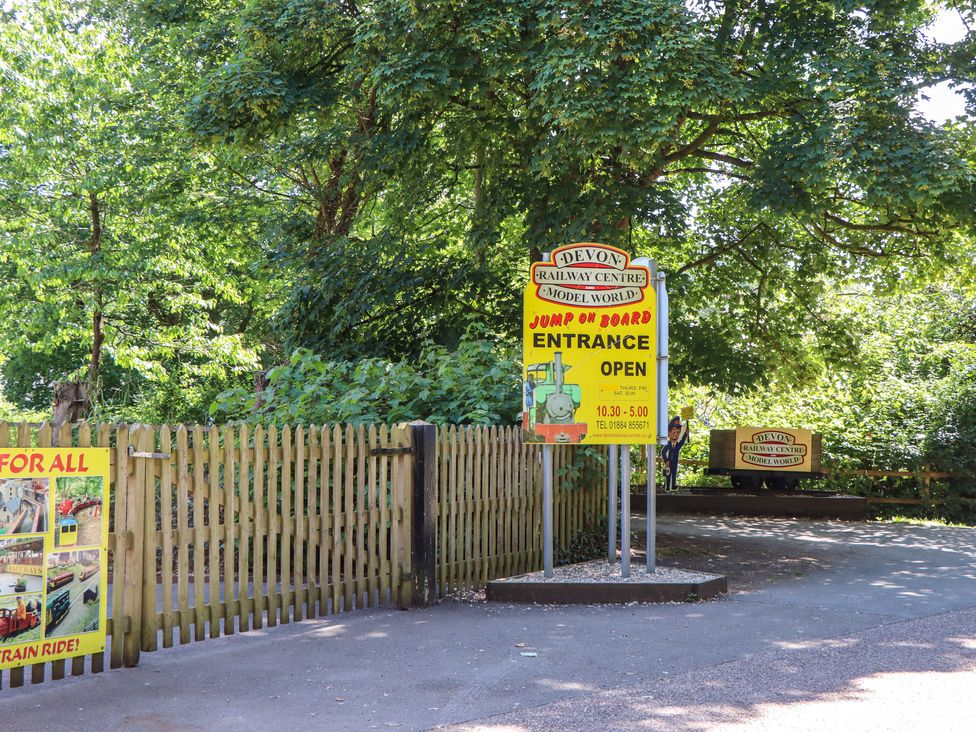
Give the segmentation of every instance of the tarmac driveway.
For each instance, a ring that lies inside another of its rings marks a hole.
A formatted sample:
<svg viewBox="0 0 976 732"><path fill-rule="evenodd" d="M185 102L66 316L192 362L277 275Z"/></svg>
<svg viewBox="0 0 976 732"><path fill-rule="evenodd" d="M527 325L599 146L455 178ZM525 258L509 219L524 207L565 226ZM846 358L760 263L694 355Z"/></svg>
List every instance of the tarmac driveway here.
<svg viewBox="0 0 976 732"><path fill-rule="evenodd" d="M976 530L908 525L666 516L659 522L659 564L727 573L732 591L727 599L697 604L555 607L448 601L428 610L368 610L142 655L141 667L0 692L0 716L6 728L56 728L71 709L72 730L205 730L306 728L336 730L423 729L446 724L469 730L789 728L793 729L907 729L911 727L972 730L971 689L976 688Z"/></svg>

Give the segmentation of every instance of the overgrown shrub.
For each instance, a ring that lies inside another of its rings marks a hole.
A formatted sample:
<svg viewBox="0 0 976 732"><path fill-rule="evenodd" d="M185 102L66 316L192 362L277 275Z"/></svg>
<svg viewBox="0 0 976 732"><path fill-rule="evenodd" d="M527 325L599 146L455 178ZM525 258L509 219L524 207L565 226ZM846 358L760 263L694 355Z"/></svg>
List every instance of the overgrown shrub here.
<svg viewBox="0 0 976 732"><path fill-rule="evenodd" d="M519 418L521 366L511 345L480 339L464 339L454 351L431 344L425 345L416 361L393 361L377 358L348 361L329 361L307 350L299 350L293 353L288 363L270 370L267 375L268 387L259 396L241 387L220 394L211 411L216 418L279 423L388 423L424 419L436 424L515 424Z"/></svg>
<svg viewBox="0 0 976 732"><path fill-rule="evenodd" d="M566 549L557 548L554 553L554 566L566 565L605 557L607 552L609 527L607 517L603 516L598 520L586 526L577 532Z"/></svg>

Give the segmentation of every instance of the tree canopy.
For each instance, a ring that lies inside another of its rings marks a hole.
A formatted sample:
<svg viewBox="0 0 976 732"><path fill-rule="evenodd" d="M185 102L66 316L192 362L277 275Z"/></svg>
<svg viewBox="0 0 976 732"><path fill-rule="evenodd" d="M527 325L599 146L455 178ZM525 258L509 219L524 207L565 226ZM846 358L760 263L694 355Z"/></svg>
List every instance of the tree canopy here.
<svg viewBox="0 0 976 732"><path fill-rule="evenodd" d="M299 204L279 247L297 275L285 307L289 343L334 351L409 352L418 332L444 341L467 312L509 334L518 320L515 291L528 261L556 242L599 239L654 258L673 274L685 370L724 386L753 382L789 361L802 377L811 333L821 350L839 356L853 352L840 324L827 320L817 304L825 289L852 279L886 290L909 278L931 278L969 261L974 173L970 131L964 127L934 127L915 112L918 90L945 78L967 79L958 61L971 38L950 47L931 42L919 31L937 10L926 3L854 3L819 0L792 3L623 0L604 2L346 2L293 0L247 3L188 110L189 124L214 145L252 151L273 166L275 185ZM209 39L207 14L176 26Z"/></svg>
<svg viewBox="0 0 976 732"><path fill-rule="evenodd" d="M520 325L521 290L531 262L556 245L579 240L603 241L652 258L667 272L672 304L673 372L689 385L738 396L766 383L783 389L823 387L826 375L842 372L869 384L879 367L870 345L881 327L877 310L837 305L848 295L889 303L906 317L931 288L971 299L974 267L976 36L945 44L931 39L924 28L950 5L973 27L973 8L963 3L729 0L485 0L463 3L445 0L19 0L4 7L0 37L0 315L5 393L24 407L40 407L52 379L87 379L107 412L163 420L203 414L216 392L235 387L220 403L227 413L253 408L251 371L278 366L268 405L296 417L278 397L303 382L346 384L345 401L307 407L318 415L354 413L356 380L400 372L403 388L383 396L393 414L405 404L430 405L429 374L479 364L487 353L506 363ZM917 113L918 94L946 80L967 94L970 116L937 126ZM473 397L441 418L508 413ZM492 377L485 390L502 395L512 386Z"/></svg>
<svg viewBox="0 0 976 732"><path fill-rule="evenodd" d="M118 31L99 24L82 4L54 0L11 10L0 25L0 211L0 320L3 324L4 380L21 402L35 408L50 400L50 381L78 378L87 381L95 403L124 404L143 390L164 390L174 374L190 389L201 380L221 379L228 367L258 364L255 351L243 334L266 286L253 277L248 232L212 193L223 185L222 175L201 152L188 155L179 97L160 71Z"/></svg>

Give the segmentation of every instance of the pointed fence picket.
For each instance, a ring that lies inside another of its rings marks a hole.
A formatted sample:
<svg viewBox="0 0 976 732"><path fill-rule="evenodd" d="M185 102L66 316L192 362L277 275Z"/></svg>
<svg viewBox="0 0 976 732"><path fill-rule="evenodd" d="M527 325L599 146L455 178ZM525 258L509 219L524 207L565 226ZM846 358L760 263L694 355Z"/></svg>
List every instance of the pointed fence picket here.
<svg viewBox="0 0 976 732"><path fill-rule="evenodd" d="M438 469L437 493L438 583L441 595L464 589L481 589L492 579L542 569L541 444L524 442L519 427L450 427L439 430L437 455ZM554 447L554 482L555 548L566 552L576 534L605 516L605 486L598 483L574 491L559 475L572 456L573 446Z"/></svg>

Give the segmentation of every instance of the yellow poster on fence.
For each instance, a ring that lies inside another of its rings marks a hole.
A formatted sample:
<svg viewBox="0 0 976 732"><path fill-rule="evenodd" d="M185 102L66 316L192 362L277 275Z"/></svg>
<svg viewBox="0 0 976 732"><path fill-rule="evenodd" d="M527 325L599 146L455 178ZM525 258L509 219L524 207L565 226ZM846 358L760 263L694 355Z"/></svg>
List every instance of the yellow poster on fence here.
<svg viewBox="0 0 976 732"><path fill-rule="evenodd" d="M0 448L0 669L14 667L100 652L105 648L106 630L107 550L110 460L108 448Z"/></svg>
<svg viewBox="0 0 976 732"><path fill-rule="evenodd" d="M628 253L603 244L581 243L561 247L553 251L549 262L534 263L524 294L523 346L523 425L528 440L548 443L619 444L648 444L656 441L656 311L655 288L648 267L632 265Z"/></svg>

